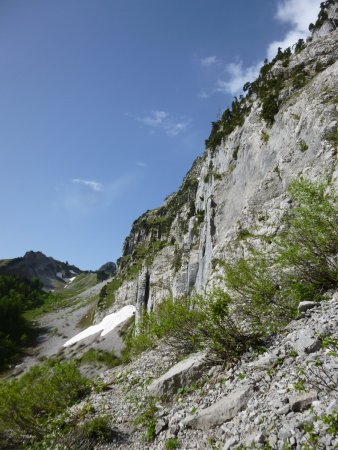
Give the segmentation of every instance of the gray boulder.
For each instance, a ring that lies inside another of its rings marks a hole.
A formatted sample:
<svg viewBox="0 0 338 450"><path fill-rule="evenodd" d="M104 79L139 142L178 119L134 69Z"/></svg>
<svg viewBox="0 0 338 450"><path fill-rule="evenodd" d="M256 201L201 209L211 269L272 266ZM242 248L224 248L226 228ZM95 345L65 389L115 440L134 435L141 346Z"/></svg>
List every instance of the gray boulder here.
<svg viewBox="0 0 338 450"><path fill-rule="evenodd" d="M174 394L178 388L185 386L189 386L189 384L200 377L207 365L206 353L198 353L190 356L186 359L178 363L172 367L163 375L159 378L153 381L148 387L148 389L151 395L160 397L165 394L168 395Z"/></svg>
<svg viewBox="0 0 338 450"><path fill-rule="evenodd" d="M263 370L272 368L275 365L277 357L269 354L264 356L263 356L256 361L252 363L253 368L259 370Z"/></svg>
<svg viewBox="0 0 338 450"><path fill-rule="evenodd" d="M220 425L236 416L238 412L243 410L251 396L251 389L247 387L242 389L238 389L209 407L200 411L196 416L188 416L184 421L184 425L187 427L201 429L208 429Z"/></svg>
<svg viewBox="0 0 338 450"><path fill-rule="evenodd" d="M308 392L295 394L289 397L289 401L292 411L297 412L303 411L305 409L312 404L313 401L317 400L317 392L312 390Z"/></svg>
<svg viewBox="0 0 338 450"><path fill-rule="evenodd" d="M309 301L302 301L304 302L300 302L298 306L298 313L303 313L317 306L318 306L318 304L317 302Z"/></svg>
<svg viewBox="0 0 338 450"><path fill-rule="evenodd" d="M298 331L295 335L295 340L292 345L296 351L300 354L309 354L319 350L321 347L321 341L319 337L314 335L313 331L309 329L305 329Z"/></svg>

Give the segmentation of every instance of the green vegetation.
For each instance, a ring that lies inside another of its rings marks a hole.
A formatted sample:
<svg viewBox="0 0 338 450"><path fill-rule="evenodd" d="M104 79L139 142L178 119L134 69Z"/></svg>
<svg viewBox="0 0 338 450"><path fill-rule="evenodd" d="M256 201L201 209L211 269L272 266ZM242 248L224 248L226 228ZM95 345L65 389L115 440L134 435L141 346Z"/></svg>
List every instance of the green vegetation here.
<svg viewBox="0 0 338 450"><path fill-rule="evenodd" d="M221 144L223 139L231 133L238 126L243 126L245 118L250 111L251 107L242 96L239 101L236 96L232 103L231 108L227 108L223 113L219 121L215 122L212 122L212 126L211 133L209 137L205 142L206 147L211 149L213 152L217 146Z"/></svg>
<svg viewBox="0 0 338 450"><path fill-rule="evenodd" d="M106 309L110 307L114 304L115 300L115 294L117 290L118 290L122 283L122 279L118 276L115 276L109 283L102 287L101 291L100 291L98 303L97 305L98 309L102 310Z"/></svg>
<svg viewBox="0 0 338 450"><path fill-rule="evenodd" d="M29 309L38 307L48 301L51 295L42 291L41 285L38 279L30 281L11 275L0 275L0 370L4 369L20 355L24 347L32 343L37 332L33 328L31 324L23 317L23 313Z"/></svg>
<svg viewBox="0 0 338 450"><path fill-rule="evenodd" d="M307 151L308 150L308 146L304 140L302 138L298 143L300 151L303 152Z"/></svg>
<svg viewBox="0 0 338 450"><path fill-rule="evenodd" d="M165 449L168 450L176 449L180 448L180 443L177 437L172 437L168 439L165 444Z"/></svg>
<svg viewBox="0 0 338 450"><path fill-rule="evenodd" d="M106 416L98 416L86 422L81 426L79 428L80 434L83 434L84 438L90 441L99 442L109 442L111 437L112 431L109 425L109 418Z"/></svg>
<svg viewBox="0 0 338 450"><path fill-rule="evenodd" d="M45 302L39 307L30 310L25 313L25 319L31 320L35 319L43 314L54 311L58 309L73 305L79 302L78 296L84 291L97 284L96 273L82 273L75 278L71 284L49 295ZM94 296L87 300L88 303L96 301L98 297ZM84 304L82 300L82 305Z"/></svg>
<svg viewBox="0 0 338 450"><path fill-rule="evenodd" d="M164 301L151 313L145 312L137 327L126 340L125 356L128 352L129 357L137 356L144 351L155 346L158 341L163 338L173 346L179 354L184 354L189 353L200 347L201 338L198 327L204 316L197 306L197 302L201 301L199 297L184 297L176 301L170 298Z"/></svg>
<svg viewBox="0 0 338 450"><path fill-rule="evenodd" d="M337 286L337 261L336 256L338 252L338 216L337 195L328 188L327 184L313 183L305 179L301 179L292 183L289 190L294 205L285 218L285 229L280 235L277 241L278 254L275 258L279 268L285 273L282 280L287 286L286 294L291 296L298 301L309 299L320 300L323 292Z"/></svg>
<svg viewBox="0 0 338 450"><path fill-rule="evenodd" d="M145 428L145 433L144 437L147 442L151 442L155 440L156 434L155 430L156 426L156 422L155 415L157 411L156 401L153 397L149 397L146 399L146 403L142 411L134 421L136 425L139 425Z"/></svg>
<svg viewBox="0 0 338 450"><path fill-rule="evenodd" d="M82 376L74 363L61 363L56 360L49 360L45 363L35 366L18 379L0 382L0 447L5 448L22 448L24 442L29 443L37 442L44 438L50 422L63 412L65 408L73 404L89 392L91 386L89 381Z"/></svg>
<svg viewBox="0 0 338 450"><path fill-rule="evenodd" d="M303 39L299 39L295 45L294 48L295 54L297 54L301 53L301 52L306 46L306 44Z"/></svg>
<svg viewBox="0 0 338 450"><path fill-rule="evenodd" d="M237 161L238 155L238 154L240 147L238 144L233 151L232 158L236 161Z"/></svg>
<svg viewBox="0 0 338 450"><path fill-rule="evenodd" d="M261 133L261 139L262 143L266 145L269 141L270 137L268 133L264 130Z"/></svg>
<svg viewBox="0 0 338 450"><path fill-rule="evenodd" d="M337 286L338 220L337 198L325 184L313 183L301 178L290 185L289 192L294 207L285 214L283 230L267 247L263 239L261 250L250 249L246 257L229 257L229 261L218 261L224 272L224 283L227 291L217 289L202 296L185 297L177 300L169 299L163 302L151 313L145 313L138 327L138 334L129 336L128 347L131 355L135 355L154 345L163 338L180 356L202 348L207 348L209 352L216 360L229 361L237 358L249 348L258 348L267 336L279 331L293 318L297 316L297 308L298 302L305 299L320 300L324 292Z"/></svg>
<svg viewBox="0 0 338 450"><path fill-rule="evenodd" d="M175 273L181 268L183 255L183 249L182 249L177 246L175 246L174 257L172 264L172 268L174 269Z"/></svg>

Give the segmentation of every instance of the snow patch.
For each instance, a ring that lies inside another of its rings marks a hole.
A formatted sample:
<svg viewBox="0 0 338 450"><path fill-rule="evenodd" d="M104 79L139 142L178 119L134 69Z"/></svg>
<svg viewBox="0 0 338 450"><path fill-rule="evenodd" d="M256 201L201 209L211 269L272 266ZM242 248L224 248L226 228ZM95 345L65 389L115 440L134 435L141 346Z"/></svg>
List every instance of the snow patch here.
<svg viewBox="0 0 338 450"><path fill-rule="evenodd" d="M73 282L73 280L77 277L76 276L69 278L65 278L64 281L68 284L63 287L66 288L67 288L69 284Z"/></svg>
<svg viewBox="0 0 338 450"><path fill-rule="evenodd" d="M118 326L130 318L135 314L136 309L134 305L127 305L118 311L118 312L107 315L99 324L91 326L81 332L73 337L64 344L63 343L63 347L67 347L76 343L90 336L101 332L100 336L102 337L114 330Z"/></svg>

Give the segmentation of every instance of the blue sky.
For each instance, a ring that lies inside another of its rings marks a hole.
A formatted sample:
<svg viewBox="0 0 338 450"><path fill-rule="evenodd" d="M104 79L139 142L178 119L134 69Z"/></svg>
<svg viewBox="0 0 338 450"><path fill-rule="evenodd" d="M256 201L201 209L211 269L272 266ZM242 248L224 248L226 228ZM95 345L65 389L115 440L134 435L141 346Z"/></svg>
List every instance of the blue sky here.
<svg viewBox="0 0 338 450"><path fill-rule="evenodd" d="M158 0L0 0L0 153L0 202L2 211L0 225L0 258L9 258L23 255L28 250L39 250L57 259L66 260L84 269L96 269L107 260L116 260L120 255L124 238L128 235L132 222L146 210L159 206L165 197L177 189L194 159L203 153L205 140L210 133L210 125L230 103L245 82L254 79L262 60L273 56L278 46L286 47L307 34L308 24L316 19L320 0Z"/></svg>

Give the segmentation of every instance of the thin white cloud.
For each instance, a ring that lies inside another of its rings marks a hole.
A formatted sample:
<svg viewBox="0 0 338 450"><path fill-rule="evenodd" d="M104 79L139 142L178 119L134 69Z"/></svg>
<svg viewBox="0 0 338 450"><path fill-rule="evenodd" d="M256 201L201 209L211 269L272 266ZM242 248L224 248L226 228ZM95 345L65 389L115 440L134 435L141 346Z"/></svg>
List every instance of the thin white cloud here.
<svg viewBox="0 0 338 450"><path fill-rule="evenodd" d="M164 127L166 131L166 133L170 136L176 136L182 132L186 130L189 125L191 121L192 120L184 120L182 121L170 122L170 120L167 124L166 123Z"/></svg>
<svg viewBox="0 0 338 450"><path fill-rule="evenodd" d="M281 40L272 42L268 47L267 56L270 60L275 56L279 47L285 49L292 46L300 39L306 39L309 33L308 27L311 22L315 22L318 15L320 4L322 0L285 0L279 2L277 9L276 19L289 25L290 29Z"/></svg>
<svg viewBox="0 0 338 450"><path fill-rule="evenodd" d="M209 67L217 63L218 63L218 58L214 55L203 58L203 59L200 60L200 64L205 67Z"/></svg>
<svg viewBox="0 0 338 450"><path fill-rule="evenodd" d="M136 161L136 164L138 167L145 168L147 167L147 164L141 161Z"/></svg>
<svg viewBox="0 0 338 450"><path fill-rule="evenodd" d="M210 96L210 94L206 93L208 92L203 91L197 94L199 98L204 99L208 99Z"/></svg>
<svg viewBox="0 0 338 450"><path fill-rule="evenodd" d="M80 184L86 186L95 192L102 192L103 190L103 186L100 182L89 180L79 179L75 178L77 179L72 179L72 183L75 184Z"/></svg>
<svg viewBox="0 0 338 450"><path fill-rule="evenodd" d="M137 174L135 169L135 171L115 179L106 183L103 188L101 183L80 179L73 179L57 189L57 197L52 204L56 214L65 213L72 220L76 220L84 216L87 216L104 208L108 208L115 199L124 195L136 178Z"/></svg>
<svg viewBox="0 0 338 450"><path fill-rule="evenodd" d="M136 117L136 120L148 126L152 127L156 127L161 125L168 116L167 112L161 111L151 111L144 116L140 117Z"/></svg>
<svg viewBox="0 0 338 450"><path fill-rule="evenodd" d="M247 67L243 67L242 61L235 63L231 63L227 65L226 71L230 76L225 80L219 79L216 84L216 91L221 92L227 94L235 95L241 92L244 84L249 81L253 81L258 75L262 62L260 62L253 66Z"/></svg>
<svg viewBox="0 0 338 450"><path fill-rule="evenodd" d="M168 113L164 111L151 111L147 112L142 116L135 116L129 113L128 116L133 117L137 121L150 128L151 129L150 134L154 134L155 129L163 130L168 136L174 137L185 131L191 122L191 119L181 118L177 118L173 117Z"/></svg>

